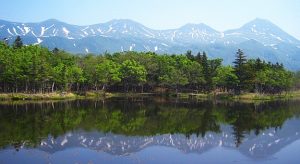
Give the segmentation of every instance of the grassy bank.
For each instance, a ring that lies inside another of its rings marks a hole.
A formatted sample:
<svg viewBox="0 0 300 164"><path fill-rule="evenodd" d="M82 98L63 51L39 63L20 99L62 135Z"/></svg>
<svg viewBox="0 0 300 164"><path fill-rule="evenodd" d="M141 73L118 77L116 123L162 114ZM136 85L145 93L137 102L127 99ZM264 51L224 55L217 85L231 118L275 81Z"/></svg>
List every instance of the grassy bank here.
<svg viewBox="0 0 300 164"><path fill-rule="evenodd" d="M97 98L104 99L102 98L121 97L147 97L152 96L171 97L175 97L183 99L213 99L234 100L276 100L283 99L300 98L300 91L294 91L282 94L266 94L248 93L244 93L239 95L235 95L228 93L207 93L209 94L201 93L197 94L191 93L181 93L177 94L173 93L131 93L106 93L100 92L91 91L79 94L67 92L40 93L33 94L21 93L0 93L0 99L5 100L59 100L78 99L93 98Z"/></svg>
<svg viewBox="0 0 300 164"><path fill-rule="evenodd" d="M243 93L239 95L236 95L228 93L218 93L200 94L190 94L184 95L181 97L187 97L192 98L190 97L199 98L207 98L216 99L235 100L272 100L289 99L300 98L300 91L293 91L291 92L279 94L268 94L250 93Z"/></svg>
<svg viewBox="0 0 300 164"><path fill-rule="evenodd" d="M77 95L73 93L62 93L55 92L51 93L37 93L33 94L23 93L1 93L0 95L0 99L5 100L57 100L70 99L74 99L82 97L82 96Z"/></svg>

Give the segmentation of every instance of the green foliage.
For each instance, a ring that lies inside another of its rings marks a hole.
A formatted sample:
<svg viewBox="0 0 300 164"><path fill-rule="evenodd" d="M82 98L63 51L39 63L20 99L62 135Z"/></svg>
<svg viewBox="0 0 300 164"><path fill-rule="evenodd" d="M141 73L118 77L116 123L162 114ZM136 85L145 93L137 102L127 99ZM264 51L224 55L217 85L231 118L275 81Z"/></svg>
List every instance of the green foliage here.
<svg viewBox="0 0 300 164"><path fill-rule="evenodd" d="M123 83L127 84L138 84L146 82L146 75L147 73L145 68L137 62L134 60L125 60L121 65L120 70Z"/></svg>
<svg viewBox="0 0 300 164"><path fill-rule="evenodd" d="M223 66L216 69L216 75L213 79L213 84L218 87L221 88L229 90L234 88L238 83L238 78L234 72L234 68L230 66Z"/></svg>
<svg viewBox="0 0 300 164"><path fill-rule="evenodd" d="M98 79L98 81L102 84L103 88L104 90L105 88L105 86L114 84L121 81L121 77L120 68L119 64L116 63L110 60L106 59L105 60L96 66L96 75Z"/></svg>
<svg viewBox="0 0 300 164"><path fill-rule="evenodd" d="M17 37L16 40L12 46L0 41L0 92L25 92L29 93L61 91L79 91L97 90L101 86L103 90L116 91L131 90L137 92L145 89L149 92L154 91L157 87L184 92L196 91L199 92L210 92L217 89L224 91L235 91L239 93L242 91L250 92L271 93L281 93L290 89L297 81L293 74L285 69L282 65L267 63L259 59L253 60L254 59L247 60L242 50L238 50L234 67L226 66L222 66L222 59L208 59L206 53L198 53L195 57L190 50L184 55L158 55L152 52L137 52L131 51L111 54L107 53L98 56L91 54L80 56L67 53L56 48L51 51L45 48L35 45L23 46L21 38Z"/></svg>

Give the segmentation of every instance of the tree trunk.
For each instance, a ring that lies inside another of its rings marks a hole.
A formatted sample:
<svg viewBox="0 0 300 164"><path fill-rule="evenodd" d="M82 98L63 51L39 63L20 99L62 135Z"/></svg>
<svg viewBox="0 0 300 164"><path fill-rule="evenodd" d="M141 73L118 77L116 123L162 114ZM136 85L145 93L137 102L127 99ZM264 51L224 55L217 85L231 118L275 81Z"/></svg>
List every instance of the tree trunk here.
<svg viewBox="0 0 300 164"><path fill-rule="evenodd" d="M54 83L53 81L51 88L51 92L54 92L55 81Z"/></svg>
<svg viewBox="0 0 300 164"><path fill-rule="evenodd" d="M103 94L104 98L105 97L106 89L106 84L104 84L102 88Z"/></svg>
<svg viewBox="0 0 300 164"><path fill-rule="evenodd" d="M25 92L28 93L28 82L26 80L25 85Z"/></svg>
<svg viewBox="0 0 300 164"><path fill-rule="evenodd" d="M79 85L78 81L76 85L77 89L77 92L79 92Z"/></svg>

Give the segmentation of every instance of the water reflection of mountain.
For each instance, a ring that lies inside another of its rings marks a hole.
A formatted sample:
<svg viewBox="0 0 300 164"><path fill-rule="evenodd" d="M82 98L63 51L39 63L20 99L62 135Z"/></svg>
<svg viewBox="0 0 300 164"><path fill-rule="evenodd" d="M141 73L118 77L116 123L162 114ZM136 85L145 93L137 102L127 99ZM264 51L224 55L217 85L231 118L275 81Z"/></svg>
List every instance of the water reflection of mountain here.
<svg viewBox="0 0 300 164"><path fill-rule="evenodd" d="M212 148L220 146L228 148L236 149L245 155L256 159L261 158L265 158L274 154L286 146L295 141L300 139L300 120L292 119L287 121L281 129L277 130L273 128L264 131L257 136L252 133L246 136L245 137L242 144L237 148L236 147L234 136L231 127L227 125L221 127L221 133L217 133L209 132L203 137L192 135L188 138L182 134L168 134L152 136L147 136L143 137L139 136L133 136L115 135L110 133L106 134L99 132L86 132L81 130L73 132L69 132L55 139L51 137L43 140L38 148L39 149L49 153L54 153L69 148L82 147L104 152L115 155L125 155L137 152L145 148L152 146L164 146L176 148L186 153L202 153L207 151Z"/></svg>
<svg viewBox="0 0 300 164"><path fill-rule="evenodd" d="M193 152L202 153L212 148L219 146L235 149L248 156L254 158L262 158L267 157L277 152L287 145L299 139L300 127L300 120L296 118L300 112L299 106L300 102L296 101L280 102L272 102L260 104L223 103L209 102L179 102L175 103L171 102L143 101L135 102L137 101L123 101L103 102L80 101L61 103L30 104L24 105L2 105L0 109L0 123L1 129L0 134L1 140L0 144L2 148L12 145L16 147L17 149L24 146L29 147L34 147L47 152L52 153L73 147L84 147L117 155L124 155L137 152L147 147L155 145L173 147L187 153Z"/></svg>

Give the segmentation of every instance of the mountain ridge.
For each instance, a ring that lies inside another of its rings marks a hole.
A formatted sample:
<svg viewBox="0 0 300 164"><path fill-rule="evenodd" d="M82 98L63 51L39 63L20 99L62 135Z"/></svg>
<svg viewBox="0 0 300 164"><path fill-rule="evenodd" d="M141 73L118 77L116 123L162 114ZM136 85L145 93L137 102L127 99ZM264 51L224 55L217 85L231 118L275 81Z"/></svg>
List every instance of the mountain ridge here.
<svg viewBox="0 0 300 164"><path fill-rule="evenodd" d="M225 64L230 64L234 58L236 49L245 47L245 53L249 58L256 57L260 57L264 60L282 63L292 70L300 70L300 41L287 33L270 21L263 19L257 18L249 22L238 28L224 31L218 31L203 23L189 23L175 29L156 30L149 28L138 22L128 19L114 19L108 22L82 26L69 24L55 19L50 19L36 23L23 23L0 20L0 37L9 39L11 44L16 36L21 36L25 44L38 44L52 49L56 47L74 53L95 53L129 51L152 51L158 53L184 53L188 50L192 50L193 52L206 51L209 57L219 57L223 58Z"/></svg>

